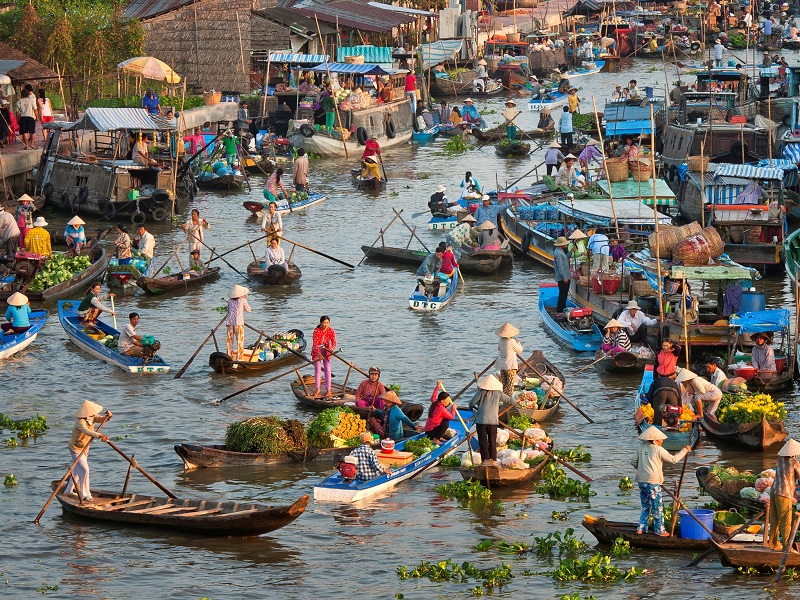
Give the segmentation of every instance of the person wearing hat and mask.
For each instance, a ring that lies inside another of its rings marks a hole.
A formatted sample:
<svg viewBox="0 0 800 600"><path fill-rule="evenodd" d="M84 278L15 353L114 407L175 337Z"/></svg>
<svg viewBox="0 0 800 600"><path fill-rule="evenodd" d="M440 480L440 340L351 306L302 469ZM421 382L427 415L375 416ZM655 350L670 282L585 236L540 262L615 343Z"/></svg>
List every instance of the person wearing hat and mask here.
<svg viewBox="0 0 800 600"><path fill-rule="evenodd" d="M449 203L446 195L446 186L440 184L437 188L435 193L431 195L428 204L430 211L433 216L448 217L457 213L460 205L457 202Z"/></svg>
<svg viewBox="0 0 800 600"><path fill-rule="evenodd" d="M568 237L570 244L568 247L568 255L576 266L576 270L580 264L584 263L587 259L587 242L588 236L579 229L575 229ZM574 195L570 193L567 196L568 201L572 201L574 199Z"/></svg>
<svg viewBox="0 0 800 600"><path fill-rule="evenodd" d="M314 328L312 339L312 347L311 358L314 364L315 374L315 397L320 397L321 381L323 369L324 367L324 373L327 399L331 397L331 356L336 351L337 341L335 331L330 325L330 318L326 315L322 315L319 320L319 324Z"/></svg>
<svg viewBox="0 0 800 600"><path fill-rule="evenodd" d="M618 320L612 318L606 325L604 329L605 332L601 346L601 350L606 354L610 354L612 357L621 352L630 352L631 346L630 338L622 325Z"/></svg>
<svg viewBox="0 0 800 600"><path fill-rule="evenodd" d="M14 335L23 333L30 328L29 316L31 312L28 297L19 292L15 292L7 300L8 307L5 313L5 318L7 322L0 325L4 335Z"/></svg>
<svg viewBox="0 0 800 600"><path fill-rule="evenodd" d="M778 459L776 464L774 481L770 489L769 516L769 544L771 549L775 551L782 551L789 540L792 527L792 510L795 497L795 491L800 483L800 464L797 459L800 454L800 443L790 438L778 452Z"/></svg>
<svg viewBox="0 0 800 600"><path fill-rule="evenodd" d="M482 195L482 205L475 210L474 215L478 223L482 224L487 221L489 221L497 228L497 215L511 206L511 201L496 204L492 205L490 196L486 195Z"/></svg>
<svg viewBox="0 0 800 600"><path fill-rule="evenodd" d="M492 222L487 220L480 225L480 232L478 240L478 248L486 250L500 250L502 243L502 238L499 233L496 226Z"/></svg>
<svg viewBox="0 0 800 600"><path fill-rule="evenodd" d="M566 252L566 248L570 243L564 236L559 236L554 243L555 248L553 253L554 261L554 276L557 283L559 292L556 307L556 311L559 313L563 312L566 307L567 299L570 287L571 273L569 262Z"/></svg>
<svg viewBox="0 0 800 600"><path fill-rule="evenodd" d="M427 437L435 444L440 445L444 439L448 439L448 432L450 421L458 419L457 408L449 394L442 389L442 380L438 380L433 392L425 426L424 431Z"/></svg>
<svg viewBox="0 0 800 600"><path fill-rule="evenodd" d="M243 286L236 284L229 294L229 299L227 303L227 317L226 321L227 337L227 354L231 357L233 361L237 361L244 356L244 312L251 312L251 308L247 300L249 289Z"/></svg>
<svg viewBox="0 0 800 600"><path fill-rule="evenodd" d="M370 367L368 371L368 378L361 382L356 391L355 396L355 405L362 408L368 408L381 411L385 409L385 403L381 397L387 391L383 383L379 381L381 370L377 367Z"/></svg>
<svg viewBox="0 0 800 600"><path fill-rule="evenodd" d="M382 177L379 164L375 156L368 156L362 161L363 169L361 173L361 178L367 180L376 179L380 181Z"/></svg>
<svg viewBox="0 0 800 600"><path fill-rule="evenodd" d="M469 410L476 411L475 420L482 465L497 464L497 449L496 438L499 421L499 407L501 402L509 404L513 403L512 398L503 393L503 384L492 374L485 376L478 380L477 385L479 389L468 405Z"/></svg>
<svg viewBox="0 0 800 600"><path fill-rule="evenodd" d="M771 375L773 375L777 372L777 368L775 358L774 351L770 344L771 340L769 334L762 332L751 335L751 339L756 343L751 350L751 365L759 371L759 376L763 370Z"/></svg>
<svg viewBox="0 0 800 600"><path fill-rule="evenodd" d="M682 401L684 406L688 407L698 415L706 415L710 417L715 417L717 409L722 398L722 392L717 386L697 375L688 369L684 368L678 374L676 382L682 385Z"/></svg>
<svg viewBox="0 0 800 600"><path fill-rule="evenodd" d="M482 58L476 63L478 68L476 70L478 78L485 79L489 77L486 66L489 65L485 59Z"/></svg>
<svg viewBox="0 0 800 600"><path fill-rule="evenodd" d="M28 231L25 237L25 247L28 252L45 256L50 256L52 253L52 245L50 233L45 229L48 225L44 217L40 216L33 222L33 228Z"/></svg>
<svg viewBox="0 0 800 600"><path fill-rule="evenodd" d="M473 175L471 171L466 171L464 178L460 184L460 188L462 189L462 197L468 197L466 196L474 197L473 194L481 194L481 186L478 180Z"/></svg>
<svg viewBox="0 0 800 600"><path fill-rule="evenodd" d="M663 519L663 510L661 486L663 485L663 463L676 464L692 450L688 445L674 455L662 448L663 440L668 438L658 427L650 426L638 438L643 441L630 463L637 471L636 478L640 492L641 510L637 534L643 534L647 532L650 517L653 518L655 535L665 537L670 535L664 528Z"/></svg>
<svg viewBox="0 0 800 600"><path fill-rule="evenodd" d="M422 432L422 427L415 425L401 409L402 402L394 390L389 390L379 397L385 402L386 408L384 416L384 421L386 424L386 436L398 442L406 437L404 433L404 425L408 428L418 432Z"/></svg>
<svg viewBox="0 0 800 600"><path fill-rule="evenodd" d="M544 131L555 131L555 121L554 121L549 107L543 107L540 113L537 128Z"/></svg>
<svg viewBox="0 0 800 600"><path fill-rule="evenodd" d="M95 425L99 426L113 417L111 410L106 410L105 415L101 416L102 406L86 399L77 412L69 442L69 448L73 461L78 460L73 470L74 477L70 477L66 482L65 493L70 496L76 493L85 501L92 501L87 445L94 439L99 439L104 442L108 442L108 437L104 434L98 433L95 429Z"/></svg>
<svg viewBox="0 0 800 600"><path fill-rule="evenodd" d="M658 319L649 317L643 312L635 300L630 300L626 306L624 311L619 315L618 320L629 332L631 342L638 343L646 343L647 337L647 326L654 326L658 324Z"/></svg>
<svg viewBox="0 0 800 600"><path fill-rule="evenodd" d="M430 253L424 260L416 271L416 275L421 288L420 291L429 297L432 295L438 295L440 280L439 276L441 271L442 258L444 251L441 247L437 247L434 252Z"/></svg>
<svg viewBox="0 0 800 600"><path fill-rule="evenodd" d="M721 67L722 65L723 56L725 51L725 47L719 38L717 38L713 47L713 56L715 63L715 67Z"/></svg>
<svg viewBox="0 0 800 600"><path fill-rule="evenodd" d="M479 126L481 128L486 128L486 121L481 117L477 108L475 107L471 98L467 98L464 102L464 106L462 110L462 115L465 122Z"/></svg>
<svg viewBox="0 0 800 600"><path fill-rule="evenodd" d="M373 439L369 432L361 432L360 439L361 444L348 455L357 459L357 467L356 480L361 481L368 481L377 478L384 474L391 475L391 470L387 467L381 464L375 452L371 447Z"/></svg>
<svg viewBox="0 0 800 600"><path fill-rule="evenodd" d="M576 157L570 153L564 157L564 161L558 169L556 180L556 185L562 188L571 188L577 172L576 161ZM570 133L570 140L572 134Z"/></svg>
<svg viewBox="0 0 800 600"><path fill-rule="evenodd" d="M71 252L75 255L79 255L86 242L86 237L84 228L85 222L81 218L76 215L66 224L64 235L66 244Z"/></svg>
<svg viewBox="0 0 800 600"><path fill-rule="evenodd" d="M568 106L564 106L560 119L559 127L562 146L566 148L568 152L573 144L573 134L574 132L572 115Z"/></svg>
<svg viewBox="0 0 800 600"><path fill-rule="evenodd" d="M545 162L547 175L551 175L554 170L557 172L561 164L564 160L565 156L561 151L561 146L555 139L549 146L545 156Z"/></svg>
<svg viewBox="0 0 800 600"><path fill-rule="evenodd" d="M463 246L474 247L477 242L477 234L474 239L471 233L477 220L471 214L467 214L459 223L455 228L447 232L446 237L447 245L460 250Z"/></svg>
<svg viewBox="0 0 800 600"><path fill-rule="evenodd" d="M17 199L17 204L14 215L20 230L19 239L20 249L24 250L25 246L24 241L28 231L33 228L33 213L35 209L32 198L28 194L24 194Z"/></svg>
<svg viewBox="0 0 800 600"><path fill-rule="evenodd" d="M513 392L516 375L518 368L518 355L522 353L523 347L516 338L519 333L519 329L507 322L495 332L500 339L498 343L498 357L494 364L494 368L500 371L500 380L503 387L503 391L506 395L511 396Z"/></svg>
<svg viewBox="0 0 800 600"><path fill-rule="evenodd" d="M14 256L16 252L20 235L20 230L16 220L12 214L7 211L0 204L0 248L4 248L6 255L10 257Z"/></svg>
<svg viewBox="0 0 800 600"><path fill-rule="evenodd" d="M506 133L508 139L512 140L516 139L517 133L517 127L514 123L514 120L522 113L516 109L516 103L510 99L505 102L505 108L502 112L502 116L505 118Z"/></svg>

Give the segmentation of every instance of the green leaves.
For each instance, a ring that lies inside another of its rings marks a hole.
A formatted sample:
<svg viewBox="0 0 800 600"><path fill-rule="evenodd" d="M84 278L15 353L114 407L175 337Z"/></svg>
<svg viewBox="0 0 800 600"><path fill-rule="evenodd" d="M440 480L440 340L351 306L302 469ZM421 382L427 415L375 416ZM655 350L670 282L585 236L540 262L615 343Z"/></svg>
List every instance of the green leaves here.
<svg viewBox="0 0 800 600"><path fill-rule="evenodd" d="M622 581L632 581L644 572L641 568L633 567L627 572L610 563L612 557L599 553L586 560L576 559L562 561L559 566L551 573L553 578L558 581L607 582Z"/></svg>
<svg viewBox="0 0 800 600"><path fill-rule="evenodd" d="M576 498L587 501L589 497L596 495L589 483L583 483L574 479L568 478L563 470L557 467L552 463L548 463L543 469L543 475L542 480L537 488L538 493L547 495L551 498L556 499Z"/></svg>
<svg viewBox="0 0 800 600"><path fill-rule="evenodd" d="M475 500L487 500L491 498L491 491L483 486L478 481L459 481L443 484L435 487L434 491L447 498L457 499L465 503Z"/></svg>
<svg viewBox="0 0 800 600"><path fill-rule="evenodd" d="M16 433L16 437L21 440L25 440L29 438L35 438L42 434L49 429L46 422L46 418L37 414L35 417L23 420L15 421L6 415L0 412L0 431L5 430ZM5 441L7 447L17 446L16 438L11 438Z"/></svg>
<svg viewBox="0 0 800 600"><path fill-rule="evenodd" d="M424 578L434 582L442 582L446 581L464 583L473 580L480 582L481 586L472 590L472 594L478 596L483 595L484 591L491 592L496 587L500 589L514 578L510 565L502 563L497 567L481 569L469 562L464 562L460 566L453 563L451 559L432 563L425 560L415 567L409 567L401 566L397 568L396 572L399 579L404 580L415 578Z"/></svg>
<svg viewBox="0 0 800 600"><path fill-rule="evenodd" d="M620 479L618 486L620 490L624 491L628 491L633 488L633 484L629 477L626 476Z"/></svg>
<svg viewBox="0 0 800 600"><path fill-rule="evenodd" d="M404 450L413 453L416 459L429 452L433 449L433 442L426 435L418 439L411 439L406 441L404 445Z"/></svg>

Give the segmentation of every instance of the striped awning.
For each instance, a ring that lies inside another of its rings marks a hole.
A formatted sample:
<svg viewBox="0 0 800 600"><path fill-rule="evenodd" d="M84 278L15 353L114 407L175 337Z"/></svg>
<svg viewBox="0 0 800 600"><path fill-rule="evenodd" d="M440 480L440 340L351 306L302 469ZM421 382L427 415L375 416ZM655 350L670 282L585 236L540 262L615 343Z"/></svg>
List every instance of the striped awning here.
<svg viewBox="0 0 800 600"><path fill-rule="evenodd" d="M744 164L726 164L719 165L714 175L715 179L722 176L727 176L745 179L756 180L768 180L783 181L784 177L784 168L780 167L763 167ZM797 166L792 166L795 170Z"/></svg>
<svg viewBox="0 0 800 600"><path fill-rule="evenodd" d="M392 71L386 70L375 64L357 64L335 63L327 63L325 64L320 64L308 70L313 71L357 75L389 75Z"/></svg>
<svg viewBox="0 0 800 600"><path fill-rule="evenodd" d="M111 131L122 130L147 131L176 129L165 120L155 115L150 116L144 108L105 108L91 107L86 109L84 116L66 129L71 131L78 130Z"/></svg>
<svg viewBox="0 0 800 600"><path fill-rule="evenodd" d="M392 47L381 47L365 45L360 46L346 47L341 47L337 48L336 58L338 62L344 62L346 56L364 56L364 63L377 64L387 64L391 65L392 61Z"/></svg>
<svg viewBox="0 0 800 600"><path fill-rule="evenodd" d="M783 154L783 158L791 161L796 164L796 163L800 162L800 144L788 143L784 146Z"/></svg>
<svg viewBox="0 0 800 600"><path fill-rule="evenodd" d="M423 64L422 65L424 70L437 65L447 60L452 59L455 54L461 51L463 44L463 39L455 40L442 40L428 44L422 44L420 47Z"/></svg>
<svg viewBox="0 0 800 600"><path fill-rule="evenodd" d="M262 62L266 60L273 62L279 62L297 64L311 64L316 65L325 62L330 59L328 55L318 54L303 54L299 53L295 54L291 53L272 53L268 59L262 59Z"/></svg>

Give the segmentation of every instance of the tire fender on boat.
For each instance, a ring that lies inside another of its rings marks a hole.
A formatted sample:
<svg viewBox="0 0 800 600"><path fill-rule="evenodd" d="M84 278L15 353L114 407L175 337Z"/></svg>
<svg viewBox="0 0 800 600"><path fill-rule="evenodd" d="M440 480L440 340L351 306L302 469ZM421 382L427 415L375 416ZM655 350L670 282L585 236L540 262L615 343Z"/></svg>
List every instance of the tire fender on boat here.
<svg viewBox="0 0 800 600"><path fill-rule="evenodd" d="M359 145L365 146L368 138L366 129L363 127L358 127L356 131L356 137Z"/></svg>
<svg viewBox="0 0 800 600"><path fill-rule="evenodd" d="M162 221L166 219L168 214L165 208L159 206L155 206L151 211L151 215L154 221Z"/></svg>
<svg viewBox="0 0 800 600"><path fill-rule="evenodd" d="M79 190L77 197L79 204L84 204L88 201L89 197L89 193L88 186L84 185Z"/></svg>
<svg viewBox="0 0 800 600"><path fill-rule="evenodd" d="M137 211L132 214L130 219L132 224L137 225L143 224L147 221L147 217L145 213L141 211Z"/></svg>
<svg viewBox="0 0 800 600"><path fill-rule="evenodd" d="M668 180L670 183L674 182L677 175L677 167L674 165L670 165L667 172Z"/></svg>
<svg viewBox="0 0 800 600"><path fill-rule="evenodd" d="M109 200L105 200L100 206L102 213L103 218L107 220L113 219L116 214L116 208L113 203Z"/></svg>
<svg viewBox="0 0 800 600"><path fill-rule="evenodd" d="M396 129L394 124L393 121L389 120L386 123L386 134L389 139L394 139L396 136Z"/></svg>
<svg viewBox="0 0 800 600"><path fill-rule="evenodd" d="M523 255L529 255L530 251L529 250L530 244L532 237L532 232L528 231L525 231L521 238L521 246L520 250Z"/></svg>
<svg viewBox="0 0 800 600"><path fill-rule="evenodd" d="M299 131L304 138L310 138L314 136L316 130L311 125L305 124L300 127Z"/></svg>
<svg viewBox="0 0 800 600"><path fill-rule="evenodd" d="M50 181L44 184L42 190L42 194L45 198L46 202L50 202L52 198L53 192L54 190L53 185Z"/></svg>
<svg viewBox="0 0 800 600"><path fill-rule="evenodd" d="M233 361L229 355L223 352L213 352L209 358L209 364L215 372L222 373L232 365Z"/></svg>

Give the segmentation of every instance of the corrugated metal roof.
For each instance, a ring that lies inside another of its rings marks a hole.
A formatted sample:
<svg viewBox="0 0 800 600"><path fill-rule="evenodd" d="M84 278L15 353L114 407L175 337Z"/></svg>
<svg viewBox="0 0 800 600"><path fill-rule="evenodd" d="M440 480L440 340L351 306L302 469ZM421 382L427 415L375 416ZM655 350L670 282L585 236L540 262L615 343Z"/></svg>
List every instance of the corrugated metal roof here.
<svg viewBox="0 0 800 600"><path fill-rule="evenodd" d="M428 11L410 8L377 2L368 2L369 6L377 8L406 14L424 16L436 16L438 13Z"/></svg>
<svg viewBox="0 0 800 600"><path fill-rule="evenodd" d="M142 20L154 17L174 10L193 3L194 0L133 0L127 6L123 15L124 18L138 19Z"/></svg>
<svg viewBox="0 0 800 600"><path fill-rule="evenodd" d="M649 118L636 120L628 119L624 120L607 122L605 126L607 136L626 135L634 135L649 134L651 131L651 122Z"/></svg>
<svg viewBox="0 0 800 600"><path fill-rule="evenodd" d="M90 108L86 109L84 116L70 126L66 130L92 130L96 131L135 130L149 131L174 129L164 119L156 116L151 117L144 108Z"/></svg>
<svg viewBox="0 0 800 600"><path fill-rule="evenodd" d="M309 0L291 7L295 10L312 19L316 16L322 22L349 28L378 32L385 32L404 24L415 22L418 17L384 10L351 0L337 0L325 3Z"/></svg>
<svg viewBox="0 0 800 600"><path fill-rule="evenodd" d="M632 225L637 224L645 225L654 223L654 210L638 200L615 200L612 207L612 200L586 200L574 201L574 205L566 200L559 201L558 210L563 214L583 220L589 223L602 224L613 222L615 216L619 223ZM668 215L659 214L659 222L670 223L671 219Z"/></svg>
<svg viewBox="0 0 800 600"><path fill-rule="evenodd" d="M25 64L25 60L0 60L0 74L5 74L12 70L16 69L20 67Z"/></svg>
<svg viewBox="0 0 800 600"><path fill-rule="evenodd" d="M337 48L337 53L336 58L337 62L344 62L346 56L363 56L365 63L377 63L392 64L392 47L378 47L370 45L360 45L362 46L344 47Z"/></svg>
<svg viewBox="0 0 800 600"><path fill-rule="evenodd" d="M715 178L724 176L728 176L746 179L773 180L782 181L784 177L784 169L779 167L758 167L750 165L723 164L719 166L715 173Z"/></svg>
<svg viewBox="0 0 800 600"><path fill-rule="evenodd" d="M612 102L605 105L603 114L603 118L608 122L615 121L646 120L650 121L650 108L648 104L643 109L639 103L633 105L620 102ZM658 113L662 108L664 103L661 100L652 104L654 113Z"/></svg>
<svg viewBox="0 0 800 600"><path fill-rule="evenodd" d="M316 23L313 18L302 15L292 8L275 7L257 11L253 13L277 23L282 24L299 33L303 33L307 35L316 36L318 32ZM320 23L319 29L323 36L328 35L333 35L337 33L335 27L331 27L324 23Z"/></svg>

